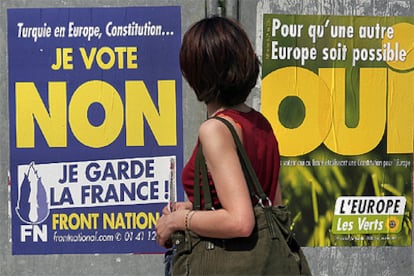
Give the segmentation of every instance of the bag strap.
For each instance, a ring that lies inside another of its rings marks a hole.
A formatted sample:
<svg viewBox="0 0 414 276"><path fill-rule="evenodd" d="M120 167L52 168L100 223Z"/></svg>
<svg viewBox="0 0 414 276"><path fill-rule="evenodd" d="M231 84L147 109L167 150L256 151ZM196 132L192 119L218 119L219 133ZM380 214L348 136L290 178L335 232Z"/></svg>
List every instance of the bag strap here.
<svg viewBox="0 0 414 276"><path fill-rule="evenodd" d="M272 239L276 239L279 236L278 233L282 234L280 226L284 225L278 220L281 218L274 219L274 213L273 215L274 208L270 208L272 205L272 203L268 196L264 193L250 160L232 124L227 120L225 118L217 116L213 118L221 121L227 126L231 133L236 144L239 157L242 168L246 178L246 182L250 190L256 190L256 195L259 200L258 204L263 208L268 227L269 232ZM286 237L286 233L283 233L289 242L292 238L291 233L288 228L289 233ZM286 219L290 219L290 214L284 214L287 215ZM282 213L281 209L278 209L280 214ZM290 225L290 220L286 222Z"/></svg>
<svg viewBox="0 0 414 276"><path fill-rule="evenodd" d="M194 185L194 197L193 210L200 210L201 208L200 180L200 170L201 172L201 178L203 191L204 201L204 209L209 210L213 209L213 205L212 200L211 193L208 181L208 175L207 168L204 156L202 152L202 146L199 142L199 147L197 153L195 162Z"/></svg>
<svg viewBox="0 0 414 276"><path fill-rule="evenodd" d="M201 159L200 155L202 155L201 143L199 143L199 147L197 153L195 163L194 182L194 196L193 209L196 210L200 210L201 208L201 204L200 185L200 157Z"/></svg>
<svg viewBox="0 0 414 276"><path fill-rule="evenodd" d="M246 181L251 197L256 196L259 200L258 204L262 206L271 206L272 203L268 196L264 193L253 167L245 150L232 124L227 120L219 116L215 116L208 119L216 119L224 123L230 131L232 135L237 148L237 151L242 169L245 175ZM204 200L204 207L206 211L213 208L211 193L208 181L207 172L207 168L202 150L202 145L200 142L197 153L195 163L194 186L194 200L193 209L197 210L201 209L200 180L200 172L201 176Z"/></svg>
<svg viewBox="0 0 414 276"><path fill-rule="evenodd" d="M235 142L241 165L246 178L246 181L250 192L254 191L254 195L256 195L259 200L259 204L263 206L266 202L270 207L272 204L269 198L264 192L252 165L250 160L238 135L232 124L227 120L222 117L216 116L211 118L213 118L218 120L222 122L227 126L231 133Z"/></svg>

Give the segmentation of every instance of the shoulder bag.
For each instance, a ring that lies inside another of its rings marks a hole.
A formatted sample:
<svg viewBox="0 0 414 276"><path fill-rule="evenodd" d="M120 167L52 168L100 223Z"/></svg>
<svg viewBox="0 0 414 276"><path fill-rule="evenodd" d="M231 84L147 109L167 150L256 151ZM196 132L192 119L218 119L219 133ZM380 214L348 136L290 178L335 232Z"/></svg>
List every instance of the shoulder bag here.
<svg viewBox="0 0 414 276"><path fill-rule="evenodd" d="M256 224L251 236L245 238L217 239L199 236L191 231L180 231L173 234L172 239L176 250L172 263L173 276L182 275L311 275L307 261L301 249L290 230L291 220L291 215L286 206L273 206L270 200L263 191L254 170L239 138L232 125L225 119L221 117L212 117L223 122L230 130L236 144L240 161L251 195L258 199L258 203L254 208ZM212 209L212 202L207 177L207 169L200 145L197 155L195 169L194 197L193 210L200 210L200 187L202 185L204 200L204 210ZM200 174L202 184L200 185Z"/></svg>

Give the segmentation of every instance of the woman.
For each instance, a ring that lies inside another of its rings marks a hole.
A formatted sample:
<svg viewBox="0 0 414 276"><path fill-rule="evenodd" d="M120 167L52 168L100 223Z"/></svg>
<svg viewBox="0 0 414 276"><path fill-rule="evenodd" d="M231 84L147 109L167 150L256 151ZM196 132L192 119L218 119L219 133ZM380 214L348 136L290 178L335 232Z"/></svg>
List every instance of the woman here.
<svg viewBox="0 0 414 276"><path fill-rule="evenodd" d="M264 191L275 204L281 204L281 196L278 188L279 158L278 145L269 122L258 112L244 103L257 81L260 64L247 35L237 22L223 17L210 17L202 20L193 25L185 34L180 52L180 65L184 77L195 92L198 99L206 104L208 116L220 116L228 120L235 128L247 152ZM217 120L206 120L199 128L199 139L192 155L182 172L182 182L189 201L177 203L174 211L170 212L164 207L163 215L158 221L156 228L158 244L167 248L171 246L170 238L172 233L182 230L190 230L200 236L223 239L250 236L255 226L255 220L252 203L231 133L223 123ZM213 195L214 210L192 211L193 205L195 155L201 143L209 174L209 181Z"/></svg>

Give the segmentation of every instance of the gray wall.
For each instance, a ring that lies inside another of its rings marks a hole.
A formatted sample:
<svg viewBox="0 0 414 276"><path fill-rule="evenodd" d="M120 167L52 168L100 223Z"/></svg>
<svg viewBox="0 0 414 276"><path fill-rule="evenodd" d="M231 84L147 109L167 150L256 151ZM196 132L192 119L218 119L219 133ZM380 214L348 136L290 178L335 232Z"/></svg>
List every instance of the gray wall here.
<svg viewBox="0 0 414 276"><path fill-rule="evenodd" d="M21 8L38 7L79 7L180 5L182 10L182 26L183 32L194 22L208 14L212 14L225 10L228 15L239 18L259 51L261 41L260 18L263 13L306 14L400 16L414 16L414 0L395 1L391 0L249 0L229 0L225 1L207 0L134 0L33 0L1 0L0 9L0 156L0 275L132 275L163 275L162 255L56 255L34 256L11 256L10 220L8 213L8 196L7 179L9 164L9 157L7 59L6 9L17 7ZM324 248L304 248L314 275L414 275L414 255L412 247L349 248L328 247ZM184 110L184 155L188 157L195 139L195 129L205 117L205 111L202 105L197 103L193 94L186 84L184 84L183 100ZM260 87L256 87L248 101L257 108L260 104L259 98ZM220 10L218 2L224 2L225 7Z"/></svg>

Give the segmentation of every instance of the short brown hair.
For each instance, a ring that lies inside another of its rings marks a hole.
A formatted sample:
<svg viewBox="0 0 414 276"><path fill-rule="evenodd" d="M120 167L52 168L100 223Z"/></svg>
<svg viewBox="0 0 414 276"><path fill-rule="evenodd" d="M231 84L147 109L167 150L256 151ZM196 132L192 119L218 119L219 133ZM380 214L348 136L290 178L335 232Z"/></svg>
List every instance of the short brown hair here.
<svg viewBox="0 0 414 276"><path fill-rule="evenodd" d="M240 25L235 20L222 17L215 16L203 19L196 23L185 33L180 52L180 63L182 74L189 84L194 90L199 100L207 103L212 102L216 102L225 106L233 106L244 102L247 98L251 90L256 85L260 64L246 33Z"/></svg>

